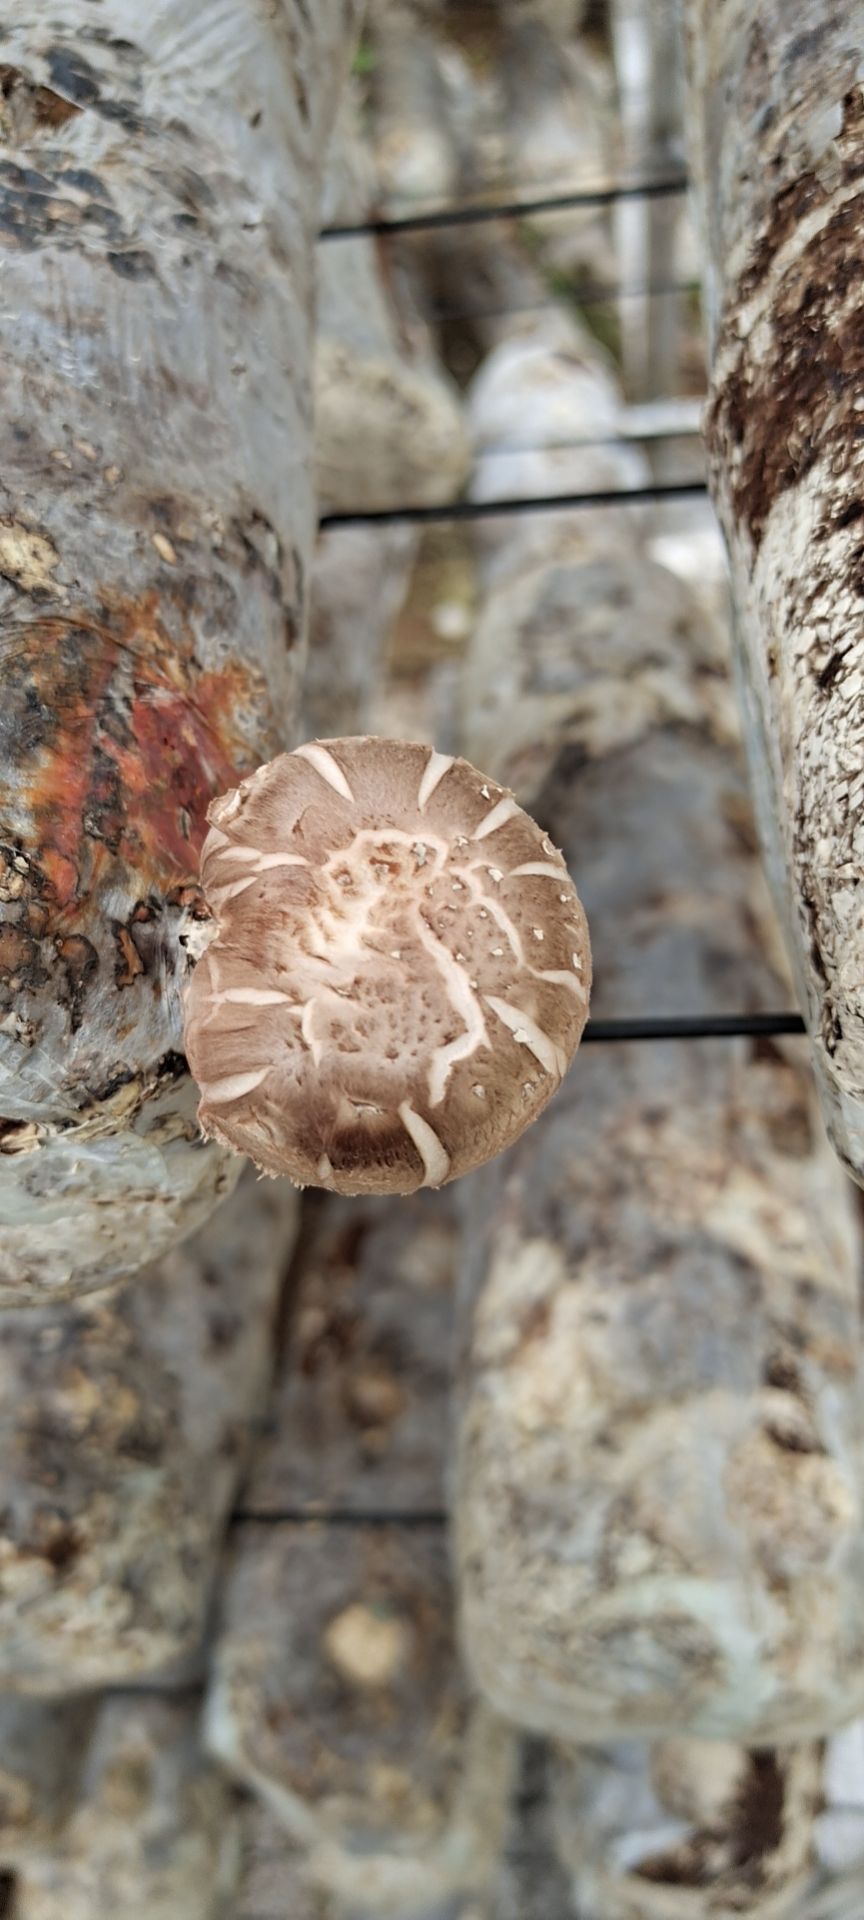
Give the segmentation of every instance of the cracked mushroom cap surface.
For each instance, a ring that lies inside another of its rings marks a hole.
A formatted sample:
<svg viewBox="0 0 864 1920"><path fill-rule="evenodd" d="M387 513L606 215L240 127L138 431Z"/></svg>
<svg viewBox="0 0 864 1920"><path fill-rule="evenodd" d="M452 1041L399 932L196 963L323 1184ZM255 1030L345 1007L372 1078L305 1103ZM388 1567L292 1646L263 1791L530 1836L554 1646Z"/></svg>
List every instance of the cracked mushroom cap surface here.
<svg viewBox="0 0 864 1920"><path fill-rule="evenodd" d="M199 1120L204 1133L247 1155L266 1173L348 1194L435 1188L478 1167L512 1142L546 1105L569 1066L587 1017L591 956L584 913L561 855L509 793L463 760L414 743L361 737L310 742L268 764L211 805L201 878L217 930L187 989L186 1052L201 1093Z"/></svg>

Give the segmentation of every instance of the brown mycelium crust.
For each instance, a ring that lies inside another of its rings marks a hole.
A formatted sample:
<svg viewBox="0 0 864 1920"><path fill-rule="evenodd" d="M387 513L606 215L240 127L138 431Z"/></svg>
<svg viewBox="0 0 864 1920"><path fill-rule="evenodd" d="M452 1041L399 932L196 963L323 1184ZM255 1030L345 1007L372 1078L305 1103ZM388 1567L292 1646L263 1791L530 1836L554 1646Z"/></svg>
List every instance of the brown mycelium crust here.
<svg viewBox="0 0 864 1920"><path fill-rule="evenodd" d="M545 1106L570 1063L586 1021L591 957L585 917L562 857L509 793L465 762L418 744L359 737L309 743L275 760L211 805L201 878L218 930L192 978L187 999L186 1051L201 1092L199 1119L204 1133L247 1155L265 1172L344 1193L404 1192L442 1184L477 1167L512 1142Z"/></svg>

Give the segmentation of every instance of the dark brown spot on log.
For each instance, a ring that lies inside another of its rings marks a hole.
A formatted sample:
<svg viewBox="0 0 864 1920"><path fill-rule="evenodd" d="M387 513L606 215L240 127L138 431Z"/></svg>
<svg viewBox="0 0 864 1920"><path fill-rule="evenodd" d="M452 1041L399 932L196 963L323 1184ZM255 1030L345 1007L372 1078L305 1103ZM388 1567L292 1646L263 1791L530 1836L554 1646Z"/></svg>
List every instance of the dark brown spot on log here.
<svg viewBox="0 0 864 1920"><path fill-rule="evenodd" d="M825 531L841 530L858 521L864 516L864 500L856 499L848 504L845 508L834 514L829 521Z"/></svg>
<svg viewBox="0 0 864 1920"><path fill-rule="evenodd" d="M33 1121L14 1120L0 1120L0 1153L11 1156L31 1151L38 1146L42 1131Z"/></svg>
<svg viewBox="0 0 864 1920"><path fill-rule="evenodd" d="M40 963L38 947L35 941L18 926L8 924L0 926L0 984L5 985L17 992L42 985L47 976Z"/></svg>
<svg viewBox="0 0 864 1920"><path fill-rule="evenodd" d="M839 650L835 650L829 657L828 662L816 673L816 685L823 694L828 692L842 672L845 660L845 654Z"/></svg>
<svg viewBox="0 0 864 1920"><path fill-rule="evenodd" d="M93 1103L94 1107L105 1103L112 1099L114 1095L124 1087L130 1085L136 1077L132 1069L122 1069L109 1079L93 1096Z"/></svg>
<svg viewBox="0 0 864 1920"><path fill-rule="evenodd" d="M703 1849L695 1838L691 1843L685 1842L678 1848L647 1856L634 1866L633 1872L636 1878L655 1884L674 1886L699 1886L705 1884L709 1877Z"/></svg>
<svg viewBox="0 0 864 1920"><path fill-rule="evenodd" d="M826 197L825 188L815 175L809 172L803 174L780 190L775 199L768 228L754 248L736 291L735 304L749 300L761 284L777 253L794 232L801 220L818 206L824 204Z"/></svg>
<svg viewBox="0 0 864 1920"><path fill-rule="evenodd" d="M34 82L31 76L11 65L1 64L0 69L0 96L8 102L16 119L18 109L24 117L29 113L36 125L55 130L80 113L81 108L73 101L45 86Z"/></svg>
<svg viewBox="0 0 864 1920"><path fill-rule="evenodd" d="M119 277L127 279L138 279L155 275L156 265L154 258L146 249L130 249L125 251L108 251L105 256L108 264Z"/></svg>
<svg viewBox="0 0 864 1920"><path fill-rule="evenodd" d="M79 1551L79 1544L73 1524L60 1525L51 1535L44 1549L44 1556L57 1573L63 1573L74 1563Z"/></svg>
<svg viewBox="0 0 864 1920"><path fill-rule="evenodd" d="M134 980L144 972L144 962L127 927L115 921L114 926L115 942L118 950L115 965L114 976L117 986L122 989L133 984Z"/></svg>
<svg viewBox="0 0 864 1920"><path fill-rule="evenodd" d="M188 1075L188 1066L184 1055L170 1048L160 1059L157 1064L155 1076L155 1083L157 1087L176 1083Z"/></svg>
<svg viewBox="0 0 864 1920"><path fill-rule="evenodd" d="M803 1455L824 1455L825 1449L815 1437L787 1427L774 1420L767 1420L764 1429L766 1435L779 1450L789 1453Z"/></svg>
<svg viewBox="0 0 864 1920"><path fill-rule="evenodd" d="M808 242L780 282L769 316L773 349L757 366L750 360L748 339L737 342L737 366L713 397L707 414L707 437L715 474L723 461L723 445L731 442L739 451L733 469L731 493L734 516L748 531L757 550L773 505L784 492L798 484L818 460L827 459L838 476L850 470L858 443L860 417L856 405L864 375L864 330L857 301L844 312L844 301L860 284L860 239L864 197L856 196L844 204ZM782 244L808 210L826 200L824 187L805 175L778 197L773 222L756 252L731 305L730 332L737 307L756 290ZM858 591L863 577L857 548L850 566L850 579Z"/></svg>
<svg viewBox="0 0 864 1920"><path fill-rule="evenodd" d="M779 1351L767 1357L763 1373L763 1379L766 1386L798 1395L802 1395L802 1385L800 1373L796 1361L789 1355Z"/></svg>
<svg viewBox="0 0 864 1920"><path fill-rule="evenodd" d="M829 1005L823 1011L821 1026L821 1033L823 1044L828 1055L832 1058L843 1038L843 1028L842 1021L838 1013Z"/></svg>
<svg viewBox="0 0 864 1920"><path fill-rule="evenodd" d="M775 1756L771 1752L757 1751L750 1756L748 1772L731 1813L729 1840L732 1864L737 1878L752 1886L758 1886L764 1878L766 1858L777 1852L783 1839L784 1779ZM708 1886L716 1875L718 1833L707 1829L695 1832L677 1847L644 1858L633 1870L636 1877L658 1885Z"/></svg>
<svg viewBox="0 0 864 1920"><path fill-rule="evenodd" d="M777 1851L783 1839L783 1821L785 1790L784 1778L775 1754L768 1751L756 1751L751 1755L747 1777L738 1796L733 1832L734 1862L738 1868L762 1861L764 1857Z"/></svg>
<svg viewBox="0 0 864 1920"><path fill-rule="evenodd" d="M848 89L843 99L842 137L864 130L864 96L859 83ZM846 156L844 169L847 178L856 177L864 168L864 162L859 156L850 158ZM834 30L838 25L843 24L842 19L835 16L825 30Z"/></svg>
<svg viewBox="0 0 864 1920"><path fill-rule="evenodd" d="M18 1553L22 1558L33 1557L46 1562L59 1574L65 1572L74 1561L80 1551L80 1542L73 1524L51 1509L42 1506L34 1512L30 1536L19 1542ZM45 1432L44 1426L40 1429L38 1424L29 1428L29 1439L41 1440ZM56 1438L66 1438L58 1432Z"/></svg>
<svg viewBox="0 0 864 1920"><path fill-rule="evenodd" d="M70 1023L73 1033L81 1024L84 997L88 983L98 971L98 954L89 940L81 935L68 935L57 940L56 945L61 964L66 987L65 1000L70 1012Z"/></svg>

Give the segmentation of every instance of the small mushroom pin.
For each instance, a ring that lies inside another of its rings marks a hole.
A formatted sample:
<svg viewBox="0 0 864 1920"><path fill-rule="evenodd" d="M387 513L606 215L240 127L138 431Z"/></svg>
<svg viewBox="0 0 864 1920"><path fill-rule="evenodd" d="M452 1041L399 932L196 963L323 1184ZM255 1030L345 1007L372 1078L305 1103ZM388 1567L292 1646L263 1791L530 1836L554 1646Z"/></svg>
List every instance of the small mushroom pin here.
<svg viewBox="0 0 864 1920"><path fill-rule="evenodd" d="M200 1088L201 1130L251 1158L263 1172L343 1193L406 1193L443 1184L478 1167L512 1142L545 1106L571 1063L587 1017L591 960L585 916L562 857L511 795L462 760L416 743L361 737L311 742L279 757L211 805L201 878L216 931L187 988L186 1041L190 1066Z"/></svg>

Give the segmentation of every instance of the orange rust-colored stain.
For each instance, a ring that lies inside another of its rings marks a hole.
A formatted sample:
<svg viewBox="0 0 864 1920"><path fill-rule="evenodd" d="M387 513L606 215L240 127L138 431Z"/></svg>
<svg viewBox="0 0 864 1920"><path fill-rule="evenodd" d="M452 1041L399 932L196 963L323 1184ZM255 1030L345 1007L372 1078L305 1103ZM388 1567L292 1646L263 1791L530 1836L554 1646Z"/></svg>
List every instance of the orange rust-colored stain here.
<svg viewBox="0 0 864 1920"><path fill-rule="evenodd" d="M131 746L124 748L109 742L108 750L118 769L126 801L126 822L120 845L125 857L137 866L142 861L161 887L194 877L206 829L206 812L210 800L236 779L235 761L196 702L168 690L149 691L135 700L130 711Z"/></svg>
<svg viewBox="0 0 864 1920"><path fill-rule="evenodd" d="M154 679L162 678L181 690L188 688L195 663L194 641L190 632L182 626L179 637L168 633L160 617L160 596L155 589L150 589L135 598L120 595L113 591L105 594L105 604L110 623L110 633L119 647L136 653L142 673L152 672Z"/></svg>
<svg viewBox="0 0 864 1920"><path fill-rule="evenodd" d="M228 662L223 668L196 675L191 651L174 645L156 618L152 594L116 622L123 639L89 624L52 621L28 630L25 659L19 649L12 699L20 700L23 718L37 701L42 731L33 752L21 763L27 786L21 797L35 829L34 853L67 919L104 883L114 885L131 868L138 893L162 895L195 882L209 802L254 764L236 726L236 713L260 707L261 683L240 661Z"/></svg>
<svg viewBox="0 0 864 1920"><path fill-rule="evenodd" d="M59 723L53 751L41 756L38 771L29 784L28 800L40 830L39 862L61 906L69 906L79 888L79 880L91 878L81 873L81 846L82 824L90 776L90 746L94 714L98 711L110 679L111 657L107 647L93 664L86 693L71 690L58 715ZM42 635L34 635L42 657L34 663L34 684L47 706L56 688L51 684L51 668L61 623L51 621Z"/></svg>

